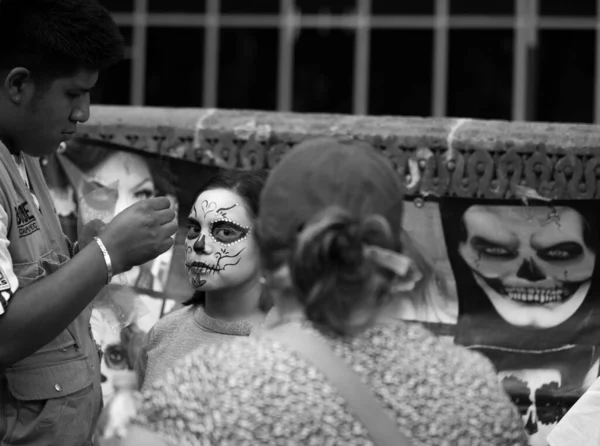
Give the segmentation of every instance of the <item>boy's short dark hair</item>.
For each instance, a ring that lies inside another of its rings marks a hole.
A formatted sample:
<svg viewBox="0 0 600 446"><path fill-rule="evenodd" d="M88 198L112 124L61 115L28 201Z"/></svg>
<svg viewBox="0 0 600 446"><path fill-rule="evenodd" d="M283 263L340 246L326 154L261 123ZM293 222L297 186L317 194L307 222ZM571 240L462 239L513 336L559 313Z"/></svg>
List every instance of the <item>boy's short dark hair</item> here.
<svg viewBox="0 0 600 446"><path fill-rule="evenodd" d="M16 67L23 67L29 70L33 78L40 82L73 75L80 69L100 71L116 63L123 57L124 49L123 39L109 12L95 0L0 0L0 70L10 70Z"/></svg>

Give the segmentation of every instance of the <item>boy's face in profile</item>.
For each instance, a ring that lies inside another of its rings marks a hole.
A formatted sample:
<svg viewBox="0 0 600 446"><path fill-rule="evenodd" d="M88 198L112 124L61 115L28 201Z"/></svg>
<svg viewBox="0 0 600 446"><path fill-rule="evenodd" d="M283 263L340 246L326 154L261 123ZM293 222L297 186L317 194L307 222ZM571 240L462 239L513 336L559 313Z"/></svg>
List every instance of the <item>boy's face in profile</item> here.
<svg viewBox="0 0 600 446"><path fill-rule="evenodd" d="M52 81L47 85L36 85L32 79L29 94L24 93L21 106L22 113L21 126L15 130L14 140L20 150L32 156L38 157L54 153L62 142L71 138L76 130L78 123L87 121L89 117L90 97L89 93L96 83L98 78L98 72L83 69L71 76L58 78Z"/></svg>

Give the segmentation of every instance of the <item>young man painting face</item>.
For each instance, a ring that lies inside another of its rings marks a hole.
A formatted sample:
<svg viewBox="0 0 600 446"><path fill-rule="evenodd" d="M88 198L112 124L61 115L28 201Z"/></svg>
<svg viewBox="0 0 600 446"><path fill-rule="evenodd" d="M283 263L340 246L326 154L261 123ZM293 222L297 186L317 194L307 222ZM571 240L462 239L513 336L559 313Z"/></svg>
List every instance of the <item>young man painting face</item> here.
<svg viewBox="0 0 600 446"><path fill-rule="evenodd" d="M199 195L189 216L188 233L185 244L186 248L186 266L191 285L199 291L214 291L233 288L246 284L259 276L259 253L251 232L252 221L241 197L231 191L224 189L211 189Z"/></svg>
<svg viewBox="0 0 600 446"><path fill-rule="evenodd" d="M116 63L123 55L123 40L109 12L95 0L0 0L0 276L1 280L0 350L0 444L56 444L71 446L91 444L102 403L98 349L90 331L90 303L112 276L148 262L169 249L177 226L168 198L151 198L132 205L106 226L98 237L75 252L66 241L39 164L35 157L52 154L89 116L89 91L96 82L99 71Z"/></svg>

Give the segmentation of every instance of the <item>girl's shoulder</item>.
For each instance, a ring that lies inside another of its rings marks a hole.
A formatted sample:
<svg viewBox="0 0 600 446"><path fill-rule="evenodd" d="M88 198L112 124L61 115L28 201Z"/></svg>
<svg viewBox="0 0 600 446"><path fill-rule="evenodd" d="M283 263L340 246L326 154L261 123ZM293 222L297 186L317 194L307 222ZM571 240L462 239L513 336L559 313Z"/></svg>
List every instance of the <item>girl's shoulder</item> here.
<svg viewBox="0 0 600 446"><path fill-rule="evenodd" d="M149 332L148 337L149 335L150 340L159 338L168 333L172 332L174 329L179 327L194 316L194 306L186 306L175 310L164 316L158 320Z"/></svg>

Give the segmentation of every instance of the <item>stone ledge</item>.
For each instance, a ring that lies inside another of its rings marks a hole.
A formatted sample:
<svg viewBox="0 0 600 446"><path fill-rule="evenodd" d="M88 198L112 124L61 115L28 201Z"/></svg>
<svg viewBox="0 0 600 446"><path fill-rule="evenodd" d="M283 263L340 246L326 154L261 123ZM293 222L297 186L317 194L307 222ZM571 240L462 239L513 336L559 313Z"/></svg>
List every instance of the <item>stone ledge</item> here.
<svg viewBox="0 0 600 446"><path fill-rule="evenodd" d="M325 135L366 140L389 156L406 185L408 195L425 197L454 196L498 198L585 199L600 198L600 125L537 123L442 118L388 117L287 113L236 110L101 106L93 106L91 120L80 128L79 135L105 140L139 150L200 163L228 168L255 169L272 168L284 153L296 143L306 138Z"/></svg>

